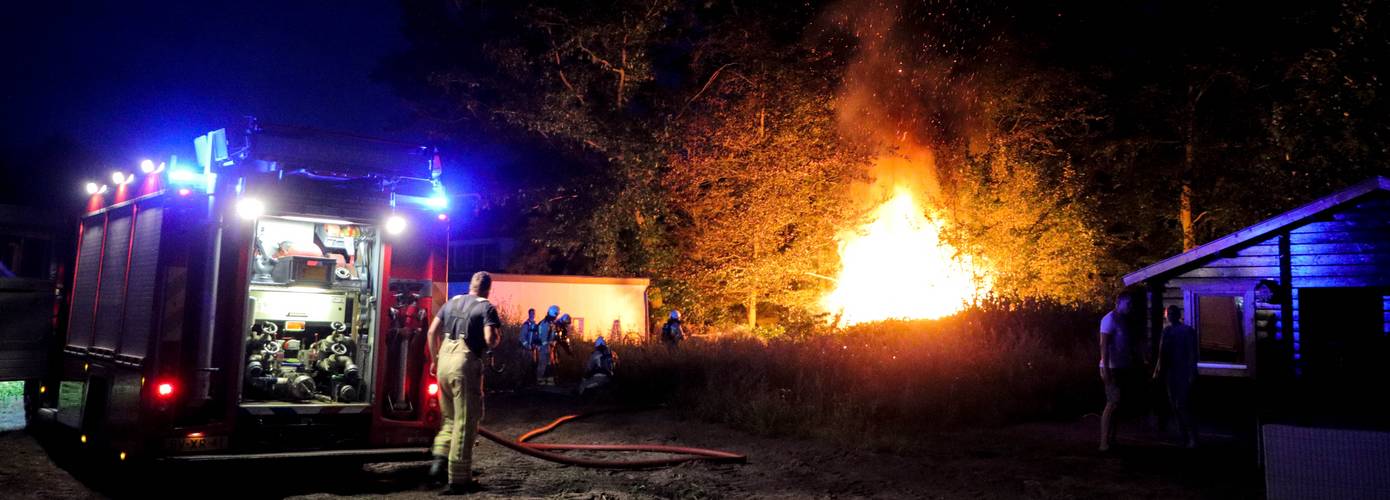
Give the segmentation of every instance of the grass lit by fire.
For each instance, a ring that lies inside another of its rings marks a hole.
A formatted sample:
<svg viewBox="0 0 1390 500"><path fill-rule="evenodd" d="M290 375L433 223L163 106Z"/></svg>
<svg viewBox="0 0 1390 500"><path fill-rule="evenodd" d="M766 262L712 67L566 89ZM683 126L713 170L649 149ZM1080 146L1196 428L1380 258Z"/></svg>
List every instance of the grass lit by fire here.
<svg viewBox="0 0 1390 500"><path fill-rule="evenodd" d="M1094 354L1088 337L1096 319L1096 313L1048 305L978 306L941 320L887 321L856 325L842 334L813 335L799 340L777 340L767 343L751 338L695 339L673 353L658 343L615 345L621 360L616 396L621 403L639 405L665 402L687 415L763 434L821 437L857 445L888 443L916 431L968 426L1002 424L1044 418L1073 417L1094 409L1100 391L1090 368ZM562 357L561 379L576 377L589 346L581 347L581 357ZM503 385L511 374L495 381Z"/></svg>

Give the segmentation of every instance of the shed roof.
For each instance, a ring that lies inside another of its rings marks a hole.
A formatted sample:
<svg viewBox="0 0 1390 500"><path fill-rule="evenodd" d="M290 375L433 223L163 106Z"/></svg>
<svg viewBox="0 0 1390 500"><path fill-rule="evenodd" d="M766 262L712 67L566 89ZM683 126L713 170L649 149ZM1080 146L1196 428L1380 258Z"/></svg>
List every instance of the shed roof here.
<svg viewBox="0 0 1390 500"><path fill-rule="evenodd" d="M1174 270L1185 269L1190 265L1217 256L1223 251L1251 241L1262 241L1283 229L1297 224L1326 211L1376 191L1390 191L1390 178L1377 176L1356 184L1330 195L1313 201L1300 207L1270 218L1187 251L1142 268L1123 277L1123 282L1127 286L1142 282Z"/></svg>

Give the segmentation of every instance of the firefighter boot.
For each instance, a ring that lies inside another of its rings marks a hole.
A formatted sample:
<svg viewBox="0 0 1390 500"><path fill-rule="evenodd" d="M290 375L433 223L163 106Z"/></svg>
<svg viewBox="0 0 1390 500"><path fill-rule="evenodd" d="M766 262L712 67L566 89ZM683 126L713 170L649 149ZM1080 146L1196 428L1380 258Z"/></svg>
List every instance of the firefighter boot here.
<svg viewBox="0 0 1390 500"><path fill-rule="evenodd" d="M464 495L486 491L488 489L475 480L471 480L466 483L450 483L447 488L440 492L440 496L447 496Z"/></svg>
<svg viewBox="0 0 1390 500"><path fill-rule="evenodd" d="M428 475L429 479L432 483L441 484L447 480L447 456L433 456Z"/></svg>

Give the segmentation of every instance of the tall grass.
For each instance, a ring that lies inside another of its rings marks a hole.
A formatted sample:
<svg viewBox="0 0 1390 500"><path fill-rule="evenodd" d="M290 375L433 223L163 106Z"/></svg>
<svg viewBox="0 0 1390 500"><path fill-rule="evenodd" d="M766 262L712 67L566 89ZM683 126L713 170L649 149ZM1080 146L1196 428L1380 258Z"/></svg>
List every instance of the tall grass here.
<svg viewBox="0 0 1390 500"><path fill-rule="evenodd" d="M620 402L637 405L666 404L690 416L768 435L827 437L877 445L916 432L975 426L990 426L1040 419L1071 418L1097 409L1102 396L1095 368L1098 313L1047 304L989 304L942 320L890 321L855 326L836 333L801 335L797 338L762 340L750 337L695 337L673 352L660 343L612 343L620 358L614 395ZM493 390L519 387L530 374L521 352L515 347L517 328L507 327L497 358L508 367L503 374L489 374L488 386ZM575 356L560 356L559 376L562 381L577 381L590 346L576 343Z"/></svg>
<svg viewBox="0 0 1390 500"><path fill-rule="evenodd" d="M1037 419L1070 418L1095 409L1101 395L1095 373L1097 313L1070 308L1034 303L984 306L936 321L891 321L854 326L840 333L766 342L748 338L694 339L673 352L658 344L618 346L620 356L618 398L633 404L666 403L690 415L763 434L831 437L859 443L875 443L913 432L972 426L990 426Z"/></svg>

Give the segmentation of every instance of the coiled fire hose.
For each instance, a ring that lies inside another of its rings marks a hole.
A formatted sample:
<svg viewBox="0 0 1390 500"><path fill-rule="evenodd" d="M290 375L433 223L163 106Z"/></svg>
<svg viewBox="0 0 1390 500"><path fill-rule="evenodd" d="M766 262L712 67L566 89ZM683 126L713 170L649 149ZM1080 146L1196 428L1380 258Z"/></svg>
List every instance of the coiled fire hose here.
<svg viewBox="0 0 1390 500"><path fill-rule="evenodd" d="M527 432L513 441L481 427L477 428L479 434L509 449L530 456L558 463L590 468L623 469L639 469L668 466L693 461L704 461L712 463L746 463L747 457L741 454L717 450L678 446L631 444L566 444L532 443L528 441L549 432L567 422L602 412L593 412L563 416L546 425ZM574 457L552 452L566 450L641 452L664 453L680 456L638 460L604 460Z"/></svg>

